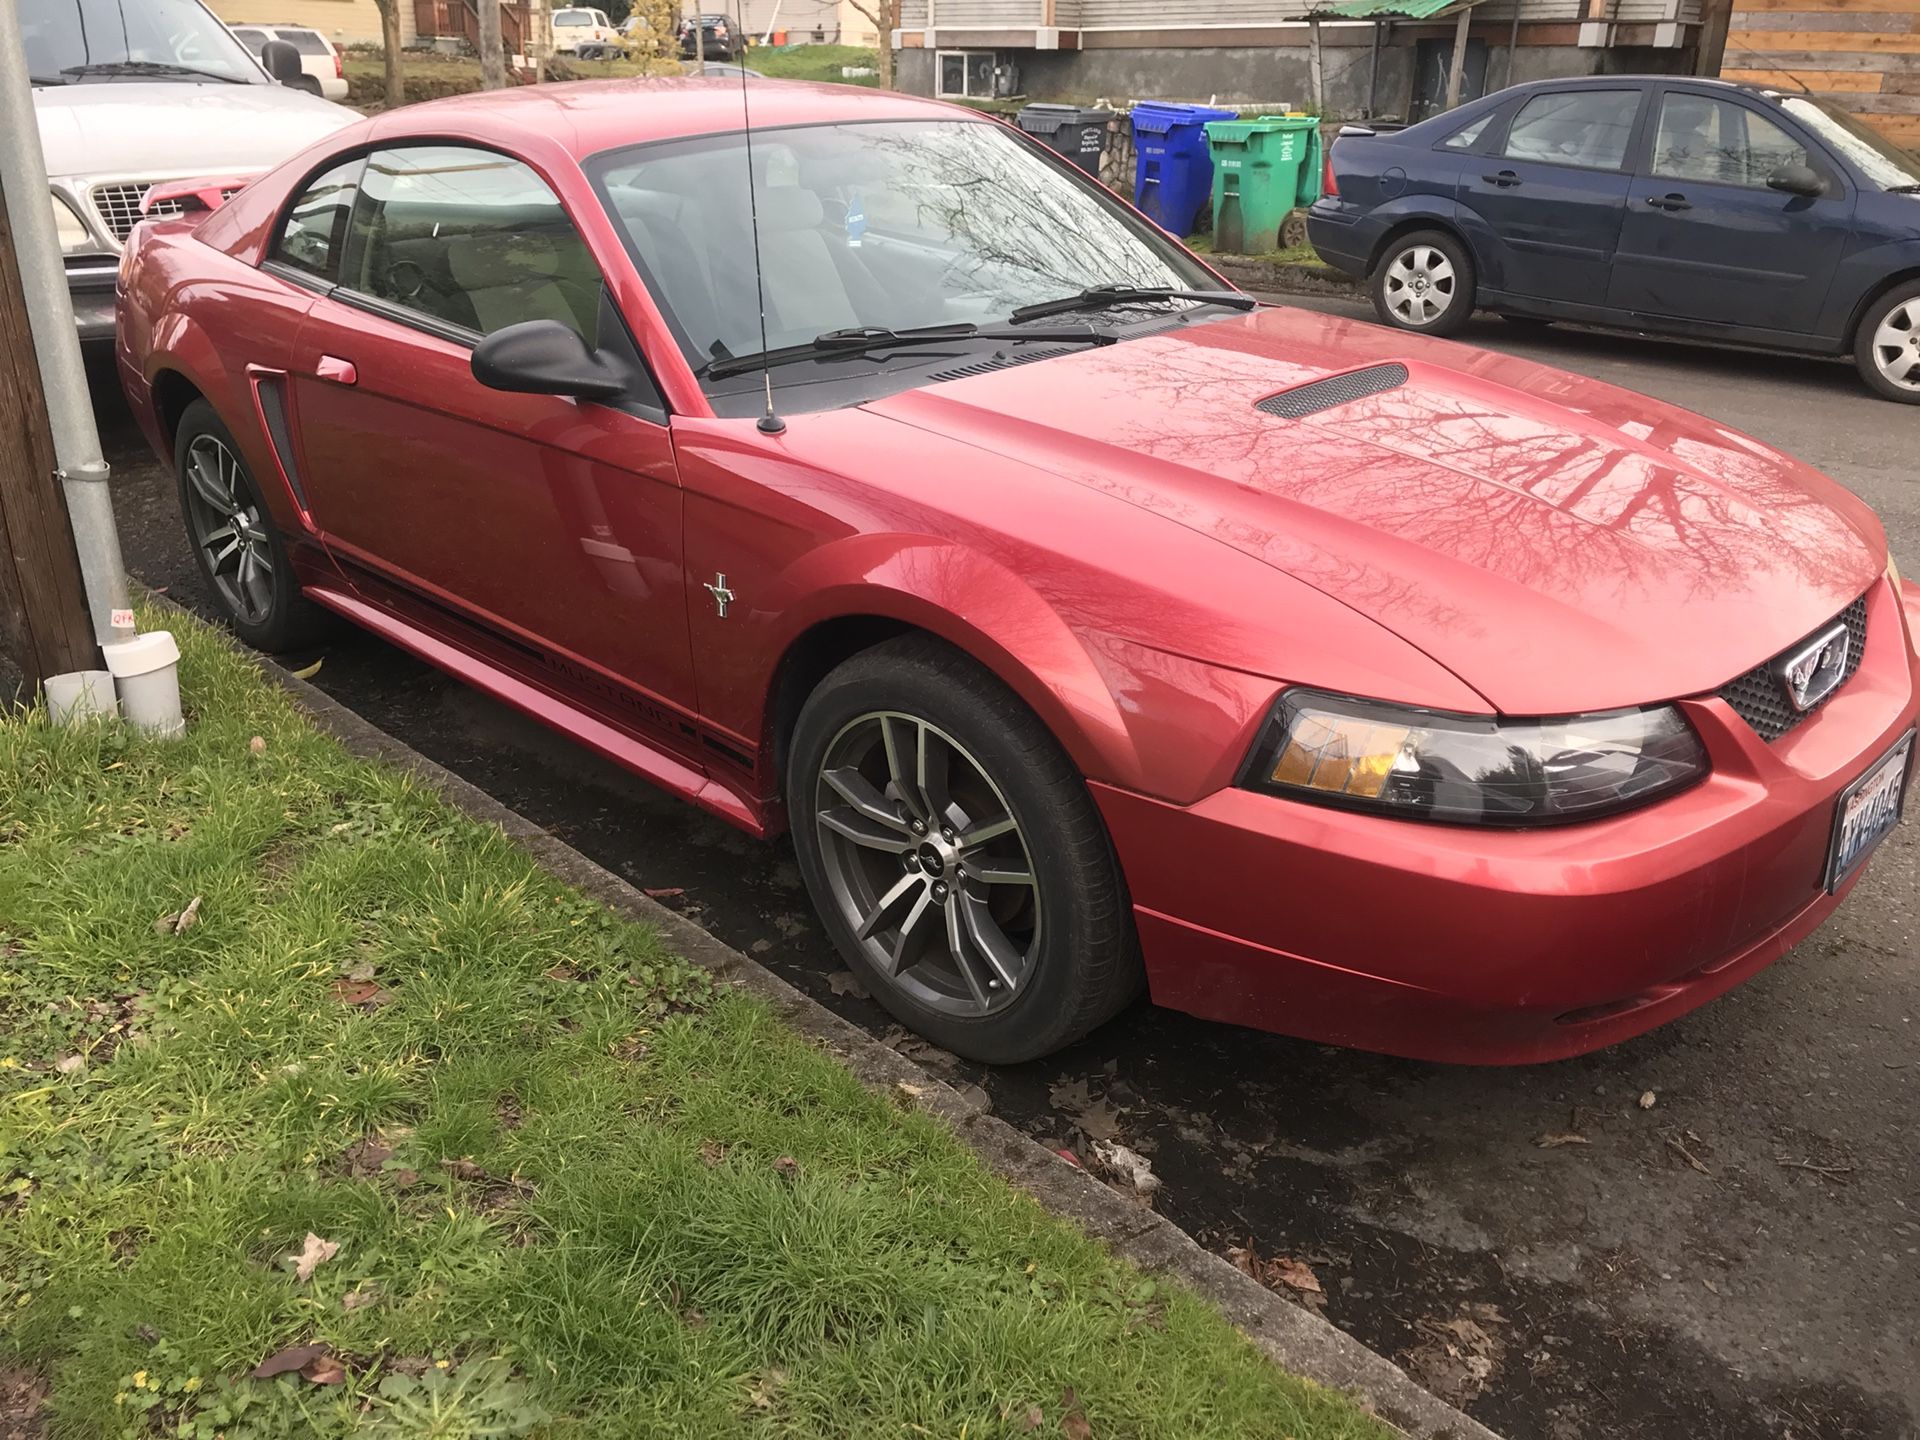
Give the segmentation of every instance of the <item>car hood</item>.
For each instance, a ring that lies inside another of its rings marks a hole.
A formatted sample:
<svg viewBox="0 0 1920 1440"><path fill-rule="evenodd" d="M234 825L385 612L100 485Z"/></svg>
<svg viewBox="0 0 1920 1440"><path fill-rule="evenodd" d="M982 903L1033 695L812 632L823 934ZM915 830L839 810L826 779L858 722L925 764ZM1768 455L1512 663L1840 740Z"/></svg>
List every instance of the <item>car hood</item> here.
<svg viewBox="0 0 1920 1440"><path fill-rule="evenodd" d="M1265 561L1382 624L1448 668L1503 713L1553 716L1708 693L1835 617L1885 569L1884 533L1866 506L1817 472L1733 430L1653 399L1537 364L1291 308L1272 307L889 396L867 408L1106 492ZM1351 398L1356 385L1316 397L1335 402L1297 419L1266 412L1258 401L1385 363L1389 388Z"/></svg>
<svg viewBox="0 0 1920 1440"><path fill-rule="evenodd" d="M282 85L129 81L115 80L33 88L33 96L49 176L146 177L248 172L268 169L319 139L362 118L350 109Z"/></svg>

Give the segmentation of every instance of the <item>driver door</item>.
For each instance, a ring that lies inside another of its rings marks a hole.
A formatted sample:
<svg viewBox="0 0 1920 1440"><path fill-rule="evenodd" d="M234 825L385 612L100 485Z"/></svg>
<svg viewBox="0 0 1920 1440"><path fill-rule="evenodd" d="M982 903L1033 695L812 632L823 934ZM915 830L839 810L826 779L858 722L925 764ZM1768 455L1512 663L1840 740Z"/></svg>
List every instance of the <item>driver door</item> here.
<svg viewBox="0 0 1920 1440"><path fill-rule="evenodd" d="M485 334L526 320L558 320L595 342L621 319L603 295L599 269L557 198L529 167L495 152L447 144L378 150L367 158L334 286L315 303L297 339L291 369L300 450L315 520L333 551L378 579L539 655L561 684L590 691L649 728L672 731L675 720L648 698L691 710L693 694L680 549L682 497L663 408L605 406L556 396L504 393L482 387L470 372L471 349Z"/></svg>

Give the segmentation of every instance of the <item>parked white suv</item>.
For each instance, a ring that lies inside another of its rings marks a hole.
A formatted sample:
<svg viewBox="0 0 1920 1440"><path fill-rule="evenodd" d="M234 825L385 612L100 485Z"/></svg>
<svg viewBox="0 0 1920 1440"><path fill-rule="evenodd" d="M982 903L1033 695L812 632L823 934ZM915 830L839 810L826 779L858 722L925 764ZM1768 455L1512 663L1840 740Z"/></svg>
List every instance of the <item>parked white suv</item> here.
<svg viewBox="0 0 1920 1440"><path fill-rule="evenodd" d="M114 326L114 287L122 244L140 218L145 193L155 182L196 177L246 177L267 170L321 137L360 119L357 113L296 88L274 82L227 28L196 0L23 0L19 12L58 231L81 339L110 339ZM178 213L180 206L170 203L156 213Z"/></svg>
<svg viewBox="0 0 1920 1440"><path fill-rule="evenodd" d="M313 83L296 86L335 101L345 101L349 90L341 56L330 40L318 30L305 26L276 23L264 24L232 25L230 29L256 59L260 59L265 44L270 40L279 39L293 46L300 56L304 79Z"/></svg>
<svg viewBox="0 0 1920 1440"><path fill-rule="evenodd" d="M593 51L602 46L619 47L619 33L605 12L594 8L572 7L553 10L551 20L553 52L563 54L578 54L583 44Z"/></svg>

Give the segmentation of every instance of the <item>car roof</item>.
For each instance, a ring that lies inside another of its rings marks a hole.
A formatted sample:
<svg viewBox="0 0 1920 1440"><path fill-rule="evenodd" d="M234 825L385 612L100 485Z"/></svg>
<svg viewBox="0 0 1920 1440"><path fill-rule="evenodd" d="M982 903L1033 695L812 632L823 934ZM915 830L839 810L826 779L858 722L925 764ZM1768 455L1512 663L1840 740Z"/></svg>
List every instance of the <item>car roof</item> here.
<svg viewBox="0 0 1920 1440"><path fill-rule="evenodd" d="M510 151L520 148L530 130L566 150L577 160L608 149L651 141L739 131L742 124L742 93L739 85L720 78L659 77L527 86L448 97L387 111L373 123L373 137L379 144L407 138L460 138L489 142ZM751 116L754 129L881 120L984 120L978 112L941 102L856 86L771 80L753 89Z"/></svg>
<svg viewBox="0 0 1920 1440"><path fill-rule="evenodd" d="M1520 83L1482 98L1489 99L1515 93L1589 89L1601 86L1665 84L1670 87L1733 91L1754 95L1784 93L1775 88L1712 77L1649 73L1645 74L1609 74L1575 77L1563 77Z"/></svg>

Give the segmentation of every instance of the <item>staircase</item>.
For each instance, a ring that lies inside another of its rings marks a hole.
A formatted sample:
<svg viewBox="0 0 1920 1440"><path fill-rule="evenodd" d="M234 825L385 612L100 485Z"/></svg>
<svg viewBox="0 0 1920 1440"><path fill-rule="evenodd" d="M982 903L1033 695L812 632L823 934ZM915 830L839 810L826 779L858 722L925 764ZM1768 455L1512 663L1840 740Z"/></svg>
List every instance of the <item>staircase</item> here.
<svg viewBox="0 0 1920 1440"><path fill-rule="evenodd" d="M462 39L477 52L479 48L479 17L478 0L414 0L416 29L422 41L451 38ZM503 48L507 54L527 54L531 31L530 6L525 0L496 0L500 5L500 25Z"/></svg>

